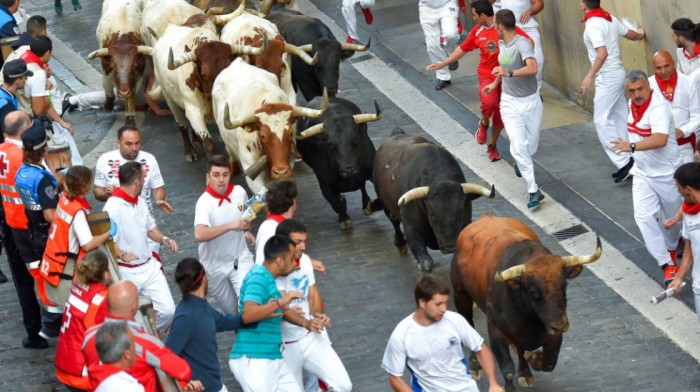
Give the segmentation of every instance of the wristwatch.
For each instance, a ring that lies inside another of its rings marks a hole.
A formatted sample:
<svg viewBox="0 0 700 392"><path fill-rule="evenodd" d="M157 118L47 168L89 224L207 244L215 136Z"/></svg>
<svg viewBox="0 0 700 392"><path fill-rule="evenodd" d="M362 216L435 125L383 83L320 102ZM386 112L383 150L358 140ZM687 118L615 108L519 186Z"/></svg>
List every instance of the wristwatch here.
<svg viewBox="0 0 700 392"><path fill-rule="evenodd" d="M636 144L634 143L630 143L631 152L634 153L636 148Z"/></svg>
<svg viewBox="0 0 700 392"><path fill-rule="evenodd" d="M508 70L509 76L510 77L512 78L513 76L513 70Z"/></svg>

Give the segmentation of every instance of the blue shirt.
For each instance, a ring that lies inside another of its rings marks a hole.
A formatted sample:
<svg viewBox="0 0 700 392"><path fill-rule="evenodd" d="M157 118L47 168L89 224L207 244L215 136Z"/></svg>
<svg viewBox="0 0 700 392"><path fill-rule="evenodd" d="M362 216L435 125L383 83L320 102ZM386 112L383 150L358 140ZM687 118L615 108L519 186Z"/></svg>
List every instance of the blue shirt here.
<svg viewBox="0 0 700 392"><path fill-rule="evenodd" d="M177 308L174 317L166 342L166 346L175 353L187 361L190 366L192 373L191 379L201 381L207 391L220 391L223 386L221 381L220 366L217 354L216 332L238 329L242 327L242 320L240 314L236 315L231 314L223 315L211 307L205 299L193 295L189 295L183 299Z"/></svg>
<svg viewBox="0 0 700 392"><path fill-rule="evenodd" d="M260 319L256 328L252 328L239 331L231 353L230 358L238 358L245 355L250 358L277 359L282 359L281 349L282 339L280 325L281 317ZM275 278L264 266L255 264L243 280L240 294L239 309L243 309L245 302L254 302L261 305L265 305L272 299L278 299L282 297L276 286ZM279 308L274 313L282 313Z"/></svg>
<svg viewBox="0 0 700 392"><path fill-rule="evenodd" d="M6 6L0 4L0 38L4 38L16 36L20 34L19 31L18 26L14 17Z"/></svg>

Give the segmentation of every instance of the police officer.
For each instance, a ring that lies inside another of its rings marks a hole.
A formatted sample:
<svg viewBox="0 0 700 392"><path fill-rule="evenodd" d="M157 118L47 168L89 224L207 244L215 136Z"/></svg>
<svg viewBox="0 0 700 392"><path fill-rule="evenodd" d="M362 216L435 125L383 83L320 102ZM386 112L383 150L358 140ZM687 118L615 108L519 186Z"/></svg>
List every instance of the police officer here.
<svg viewBox="0 0 700 392"><path fill-rule="evenodd" d="M56 178L42 164L42 160L48 155L48 137L42 123L35 120L30 128L21 135L24 151L24 164L19 168L15 177L15 185L24 205L28 223L27 237L22 241L18 240L20 251L25 262L34 265L35 261L41 261L49 234L49 228L54 217L59 198ZM58 337L64 303L53 304L46 295L46 283L42 278L35 275L37 282L37 290L39 297L46 306L52 320L44 325L42 329L42 337Z"/></svg>
<svg viewBox="0 0 700 392"><path fill-rule="evenodd" d="M27 78L34 74L27 70L26 62L20 59L16 59L6 63L2 70L3 76L3 82L0 86L0 123L4 123L5 118L9 113L19 109L17 95L17 90L24 88Z"/></svg>

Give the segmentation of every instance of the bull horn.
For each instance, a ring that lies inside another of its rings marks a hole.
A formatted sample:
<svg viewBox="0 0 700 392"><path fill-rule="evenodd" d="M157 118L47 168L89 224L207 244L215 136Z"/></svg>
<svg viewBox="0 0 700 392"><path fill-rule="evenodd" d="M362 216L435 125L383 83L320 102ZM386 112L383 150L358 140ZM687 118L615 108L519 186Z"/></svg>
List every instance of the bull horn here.
<svg viewBox="0 0 700 392"><path fill-rule="evenodd" d="M303 140L308 138L319 134L323 132L323 123L322 123L314 125L308 128L297 136L296 140Z"/></svg>
<svg viewBox="0 0 700 392"><path fill-rule="evenodd" d="M186 53L178 57L175 61L174 58L172 46L169 51L168 64L168 70L174 70L188 62L196 61L197 57L194 51Z"/></svg>
<svg viewBox="0 0 700 392"><path fill-rule="evenodd" d="M492 198L495 196L495 187L494 185L489 189L480 185L468 183L462 183L461 185L464 193L477 194L485 197Z"/></svg>
<svg viewBox="0 0 700 392"><path fill-rule="evenodd" d="M246 8L245 11L255 16L257 16L264 19L266 16L266 15L260 12L251 8Z"/></svg>
<svg viewBox="0 0 700 392"><path fill-rule="evenodd" d="M227 23L235 18L239 16L244 12L245 8L245 0L241 0L241 1L238 7L234 12L224 15L216 15L212 17L213 24L223 24Z"/></svg>
<svg viewBox="0 0 700 392"><path fill-rule="evenodd" d="M235 129L239 127L242 127L247 124L255 122L257 119L254 114L247 117L242 120L234 122L230 122L230 115L229 106L227 102L225 106L224 117L224 125L226 129Z"/></svg>
<svg viewBox="0 0 700 392"><path fill-rule="evenodd" d="M306 45L299 46L297 47L301 50L305 52L309 52L313 50L312 45L313 44L304 44Z"/></svg>
<svg viewBox="0 0 700 392"><path fill-rule="evenodd" d="M596 250L593 254L586 256L565 256L561 258L565 263L565 267L571 267L573 266L587 264L595 261L599 259L602 253L602 248L600 238L597 234L596 238L597 238Z"/></svg>
<svg viewBox="0 0 700 392"><path fill-rule="evenodd" d="M147 29L154 40L157 40L158 38L158 37L155 31L149 26L147 26Z"/></svg>
<svg viewBox="0 0 700 392"><path fill-rule="evenodd" d="M315 65L318 59L318 53L315 53L314 57L312 58L304 51L300 48L294 45L285 42L285 52L296 55L297 56L309 65Z"/></svg>
<svg viewBox="0 0 700 392"><path fill-rule="evenodd" d="M418 199L424 198L428 195L429 187L426 186L418 187L410 190L403 194L398 201L398 205L403 205L413 200Z"/></svg>
<svg viewBox="0 0 700 392"><path fill-rule="evenodd" d="M102 48L92 52L88 55L87 59L90 60L94 59L96 57L101 57L108 56L109 52L108 48Z"/></svg>
<svg viewBox="0 0 700 392"><path fill-rule="evenodd" d="M231 53L234 54L244 55L257 56L261 55L265 53L268 47L269 41L268 42L267 32L263 32L263 43L261 47L257 47L246 45L231 45Z"/></svg>
<svg viewBox="0 0 700 392"><path fill-rule="evenodd" d="M364 51L368 50L370 46L371 41L371 37L367 45L354 44L348 43L341 43L341 49L343 50Z"/></svg>
<svg viewBox="0 0 700 392"><path fill-rule="evenodd" d="M146 55L151 56L152 56L152 47L149 46L139 45L137 47L137 53Z"/></svg>
<svg viewBox="0 0 700 392"><path fill-rule="evenodd" d="M268 162L268 157L265 155L263 155L252 165L245 170L244 174L252 180L255 180L258 176L264 169Z"/></svg>
<svg viewBox="0 0 700 392"><path fill-rule="evenodd" d="M268 15L270 11L277 2L277 0L265 0L262 5L261 8L261 13Z"/></svg>
<svg viewBox="0 0 700 392"><path fill-rule="evenodd" d="M210 15L220 15L225 13L225 8L223 7L210 7L205 10L205 14Z"/></svg>
<svg viewBox="0 0 700 392"><path fill-rule="evenodd" d="M356 124L360 124L368 122L377 121L381 119L382 118L381 111L375 99L374 104L375 102L375 108L376 114L369 114L371 113L363 114L358 114L353 116L354 120L355 120Z"/></svg>
<svg viewBox="0 0 700 392"><path fill-rule="evenodd" d="M518 265L513 267L509 268L504 271L498 271L494 277L495 282L502 282L519 277L525 273L526 269L525 265Z"/></svg>

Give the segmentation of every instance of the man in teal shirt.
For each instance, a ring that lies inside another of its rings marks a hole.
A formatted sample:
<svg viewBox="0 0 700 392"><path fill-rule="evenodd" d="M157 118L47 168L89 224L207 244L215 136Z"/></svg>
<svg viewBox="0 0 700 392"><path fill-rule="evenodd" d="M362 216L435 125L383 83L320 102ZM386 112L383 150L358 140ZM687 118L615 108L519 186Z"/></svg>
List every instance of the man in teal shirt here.
<svg viewBox="0 0 700 392"><path fill-rule="evenodd" d="M282 296L276 286L275 279L280 276L286 276L295 270L294 256L296 244L288 237L283 235L275 235L268 240L264 247L265 260L263 265L256 265L248 272L242 284L239 305L244 323L259 322L256 328L239 330L230 356L229 367L241 386L244 392L271 391L279 390L301 392L293 376L285 365L281 352L282 338L280 324L282 313L289 308L289 304L295 299L304 297L302 293L291 291Z"/></svg>

